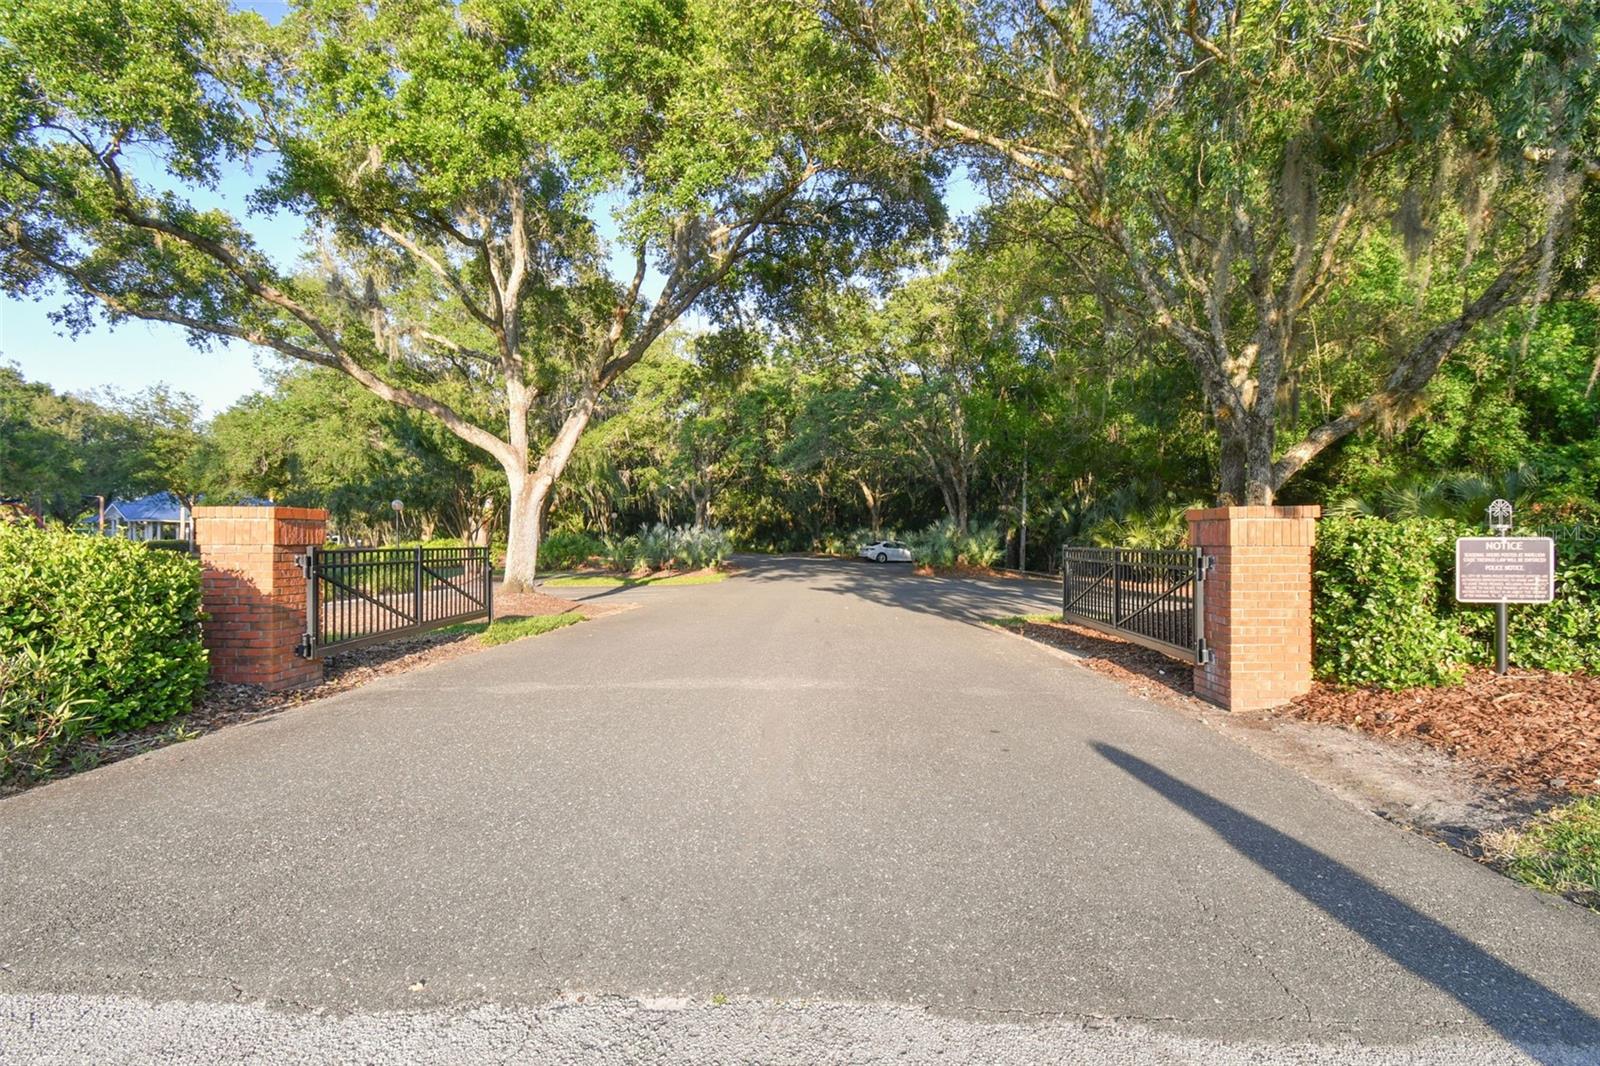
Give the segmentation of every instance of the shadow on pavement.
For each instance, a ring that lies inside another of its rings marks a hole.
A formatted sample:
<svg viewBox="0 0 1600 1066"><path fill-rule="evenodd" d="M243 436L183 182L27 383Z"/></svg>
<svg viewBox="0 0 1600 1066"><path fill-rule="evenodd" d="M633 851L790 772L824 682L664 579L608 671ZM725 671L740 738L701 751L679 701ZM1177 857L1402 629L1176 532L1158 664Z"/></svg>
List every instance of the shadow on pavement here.
<svg viewBox="0 0 1600 1066"><path fill-rule="evenodd" d="M979 621L1008 615L1060 611L1060 580L1029 578L995 578L919 576L906 564L885 564L811 556L739 556L740 581L803 581L816 591L851 596L882 605L967 621Z"/></svg>
<svg viewBox="0 0 1600 1066"><path fill-rule="evenodd" d="M1099 755L1208 826L1238 852L1412 973L1449 995L1534 1060L1549 1066L1597 1060L1579 1057L1600 1048L1600 1019L1384 890L1341 863L1113 745L1098 742L1091 745Z"/></svg>

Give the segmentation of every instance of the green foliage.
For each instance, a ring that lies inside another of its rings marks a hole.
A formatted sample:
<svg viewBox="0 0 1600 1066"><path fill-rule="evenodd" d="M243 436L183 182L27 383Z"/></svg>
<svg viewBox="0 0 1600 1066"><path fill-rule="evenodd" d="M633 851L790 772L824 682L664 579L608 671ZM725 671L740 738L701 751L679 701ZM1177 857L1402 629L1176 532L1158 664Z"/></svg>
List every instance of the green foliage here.
<svg viewBox="0 0 1600 1066"><path fill-rule="evenodd" d="M1094 522L1083 534L1084 539L1096 546L1159 549L1183 548L1187 544L1188 526L1186 516L1188 510L1199 505L1195 503L1182 504L1162 503L1150 508L1116 515L1109 515Z"/></svg>
<svg viewBox="0 0 1600 1066"><path fill-rule="evenodd" d="M14 652L0 654L0 780L43 777L56 767L70 741L81 732L87 721L83 700L74 696L70 680L62 676L58 666L36 647L24 646Z"/></svg>
<svg viewBox="0 0 1600 1066"><path fill-rule="evenodd" d="M946 519L907 536L906 540L916 564L938 568L947 568L959 565L989 567L999 562L1001 557L1000 534L997 526L990 524L963 531L952 520Z"/></svg>
<svg viewBox="0 0 1600 1066"><path fill-rule="evenodd" d="M429 418L390 405L333 370L295 370L276 375L269 390L247 396L215 418L207 430L203 455L203 489L209 501L221 503L248 496L269 498L287 505L325 507L340 534L368 542L390 541L397 533L440 530L461 536L476 531L487 498L504 508L504 473ZM399 522L390 505L393 499L402 499L405 509Z"/></svg>
<svg viewBox="0 0 1600 1066"><path fill-rule="evenodd" d="M868 527L859 527L847 532L832 530L826 531L818 538L813 549L827 555L850 558L856 557L861 547L881 539L897 539L892 530L874 531Z"/></svg>
<svg viewBox="0 0 1600 1066"><path fill-rule="evenodd" d="M296 0L272 22L219 0L42 0L0 6L0 197L10 226L0 247L0 286L15 295L65 297L59 320L71 332L136 317L180 325L197 345L242 341L345 374L385 401L425 413L504 472L513 506L506 579L529 581L547 484L560 475L600 396L616 384L673 322L696 307L710 318L734 318L752 303L771 310L817 279L854 272L872 249L938 220L937 160L900 150L859 103L861 72L806 6L769 5L756 12L725 0L477 0L465 5L448 0ZM254 212L285 211L314 235L289 271L262 250L244 219L215 205L214 187L226 167L233 181L256 181L242 197Z"/></svg>
<svg viewBox="0 0 1600 1066"><path fill-rule="evenodd" d="M732 543L727 533L721 529L690 526L671 527L661 523L656 523L629 537L609 537L604 539L599 553L609 568L626 573L637 571L653 571L668 568L691 570L718 565L726 560L732 549Z"/></svg>
<svg viewBox="0 0 1600 1066"><path fill-rule="evenodd" d="M564 570L583 565L604 552L605 546L601 540L583 532L558 532L547 535L540 547L539 559L542 569Z"/></svg>
<svg viewBox="0 0 1600 1066"><path fill-rule="evenodd" d="M1558 523L1542 529L1531 526L1517 531L1531 535L1552 535L1556 543L1557 565L1556 597L1551 604L1511 605L1508 620L1508 654L1515 667L1566 672L1600 673L1600 523ZM1494 636L1493 611L1488 608L1458 608L1457 617L1480 653L1479 662L1488 662Z"/></svg>
<svg viewBox="0 0 1600 1066"><path fill-rule="evenodd" d="M1313 613L1317 675L1346 684L1375 684L1389 689L1456 681L1470 664L1487 665L1492 659L1494 612L1485 606L1457 604L1453 598L1455 537L1482 534L1482 527L1440 518L1417 517L1394 519L1334 516L1320 522L1314 560L1315 591ZM1546 531L1557 532L1557 597L1552 604L1512 606L1509 613L1509 656L1515 667L1563 672L1600 672L1600 564L1600 527L1576 525Z"/></svg>
<svg viewBox="0 0 1600 1066"><path fill-rule="evenodd" d="M1596 911L1600 911L1600 795L1592 795L1543 812L1522 828L1491 834L1485 841L1487 852L1503 870L1513 877L1541 890L1565 895Z"/></svg>
<svg viewBox="0 0 1600 1066"><path fill-rule="evenodd" d="M465 623L443 628L440 632L475 634L483 646L495 646L538 635L584 621L585 616L577 612L565 612L560 614L510 618L496 621L492 624L480 623Z"/></svg>
<svg viewBox="0 0 1600 1066"><path fill-rule="evenodd" d="M84 730L103 735L157 722L189 709L205 683L209 665L200 637L200 571L195 561L173 552L151 551L133 542L15 526L0 526L0 657L35 653L43 664L38 669L80 698ZM63 687L45 702L55 706L68 697Z"/></svg>
<svg viewBox="0 0 1600 1066"><path fill-rule="evenodd" d="M66 523L96 508L95 496L130 498L157 491L171 491L187 499L202 489L202 435L197 402L192 398L159 385L131 395L104 390L88 395L59 394L43 383L27 382L15 368L0 364L0 497L17 496L46 515Z"/></svg>
<svg viewBox="0 0 1600 1066"><path fill-rule="evenodd" d="M1443 583L1457 530L1451 523L1424 519L1387 520L1333 518L1320 522L1314 556L1313 628L1315 643L1314 663L1317 675L1347 684L1372 684L1387 688L1444 684L1460 679L1471 655L1470 643L1448 616Z"/></svg>

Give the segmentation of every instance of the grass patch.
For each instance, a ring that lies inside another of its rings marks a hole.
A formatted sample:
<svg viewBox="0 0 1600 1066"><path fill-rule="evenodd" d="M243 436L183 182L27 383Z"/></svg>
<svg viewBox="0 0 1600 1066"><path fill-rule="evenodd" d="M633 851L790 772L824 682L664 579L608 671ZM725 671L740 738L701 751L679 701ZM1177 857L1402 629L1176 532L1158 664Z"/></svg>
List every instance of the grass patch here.
<svg viewBox="0 0 1600 1066"><path fill-rule="evenodd" d="M546 587L609 587L624 588L656 585L663 586L687 586L713 584L724 581L729 575L723 572L711 572L669 576L636 578L611 575L582 575L553 578L544 583Z"/></svg>
<svg viewBox="0 0 1600 1066"><path fill-rule="evenodd" d="M1058 613L1052 614L1042 613L1036 614L1009 616L986 620L985 624L1008 628L1019 628L1026 624L1033 623L1053 623L1062 621L1062 616Z"/></svg>
<svg viewBox="0 0 1600 1066"><path fill-rule="evenodd" d="M440 631L447 633L478 634L483 646L494 646L529 637L540 635L584 620L584 616L577 612L566 612L560 614L513 618L495 621L492 625L484 623L466 623L445 627Z"/></svg>
<svg viewBox="0 0 1600 1066"><path fill-rule="evenodd" d="M1499 867L1515 879L1545 891L1562 894L1591 909L1600 911L1600 795L1583 798L1542 813L1520 829L1510 829L1488 835L1485 840L1486 850Z"/></svg>

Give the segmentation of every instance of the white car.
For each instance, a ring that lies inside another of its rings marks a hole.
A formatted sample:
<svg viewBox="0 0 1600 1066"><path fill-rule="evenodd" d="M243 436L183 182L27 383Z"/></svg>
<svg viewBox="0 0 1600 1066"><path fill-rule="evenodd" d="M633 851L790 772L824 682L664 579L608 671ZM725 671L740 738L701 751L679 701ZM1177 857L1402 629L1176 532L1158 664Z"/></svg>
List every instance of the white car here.
<svg viewBox="0 0 1600 1066"><path fill-rule="evenodd" d="M888 540L883 540L861 547L858 553L860 557L881 563L890 562L902 562L909 563L913 561L912 554L908 546L901 542Z"/></svg>

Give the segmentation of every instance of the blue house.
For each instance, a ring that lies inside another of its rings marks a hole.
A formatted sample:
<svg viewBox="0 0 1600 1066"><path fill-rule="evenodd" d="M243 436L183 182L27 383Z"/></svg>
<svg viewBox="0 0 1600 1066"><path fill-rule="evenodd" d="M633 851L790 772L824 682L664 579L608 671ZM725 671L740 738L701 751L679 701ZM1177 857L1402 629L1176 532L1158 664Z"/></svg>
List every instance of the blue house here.
<svg viewBox="0 0 1600 1066"><path fill-rule="evenodd" d="M181 498L170 492L157 492L133 500L113 499L106 503L104 517L104 535L140 541L163 539L193 540L193 526L191 510ZM92 533L99 529L99 515L91 514L80 521L79 525ZM239 504L245 506L271 506L273 501L255 498L244 498Z"/></svg>
<svg viewBox="0 0 1600 1066"><path fill-rule="evenodd" d="M174 493L159 492L131 500L115 498L106 502L104 513L104 535L142 541L158 539L189 539L192 529L192 517L188 506ZM80 525L94 531L99 527L99 515L92 514L81 520Z"/></svg>

